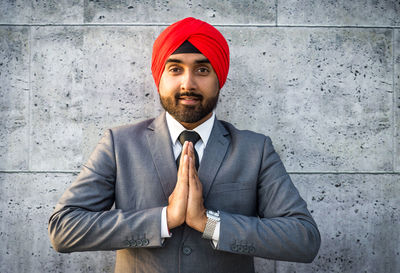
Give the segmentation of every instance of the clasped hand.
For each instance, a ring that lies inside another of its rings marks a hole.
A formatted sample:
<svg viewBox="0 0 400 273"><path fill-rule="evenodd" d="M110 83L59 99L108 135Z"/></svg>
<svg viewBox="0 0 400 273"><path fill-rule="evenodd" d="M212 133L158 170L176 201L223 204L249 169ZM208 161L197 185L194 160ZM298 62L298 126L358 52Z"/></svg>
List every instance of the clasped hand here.
<svg viewBox="0 0 400 273"><path fill-rule="evenodd" d="M207 220L206 213L206 209L204 208L202 192L202 184L198 177L198 174L195 165L195 160L194 147L192 142L185 142L183 146L177 176L177 182L173 192L169 197L169 203L167 207L167 220L168 228L171 229L181 225L184 223L200 232L203 232L205 228Z"/></svg>

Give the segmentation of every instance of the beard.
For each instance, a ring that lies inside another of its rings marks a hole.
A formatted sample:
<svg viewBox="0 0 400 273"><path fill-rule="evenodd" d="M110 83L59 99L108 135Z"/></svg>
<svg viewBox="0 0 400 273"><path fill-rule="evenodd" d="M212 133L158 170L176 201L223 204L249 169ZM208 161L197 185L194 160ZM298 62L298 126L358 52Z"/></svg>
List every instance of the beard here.
<svg viewBox="0 0 400 273"><path fill-rule="evenodd" d="M217 105L219 96L219 90L216 95L207 99L206 99L201 95L194 92L188 92L178 93L173 96L168 97L164 97L160 95L160 102L164 109L179 122L190 123L194 123L200 120L206 116L215 109ZM196 105L183 105L179 103L179 98L183 96L188 96L197 98L201 102Z"/></svg>

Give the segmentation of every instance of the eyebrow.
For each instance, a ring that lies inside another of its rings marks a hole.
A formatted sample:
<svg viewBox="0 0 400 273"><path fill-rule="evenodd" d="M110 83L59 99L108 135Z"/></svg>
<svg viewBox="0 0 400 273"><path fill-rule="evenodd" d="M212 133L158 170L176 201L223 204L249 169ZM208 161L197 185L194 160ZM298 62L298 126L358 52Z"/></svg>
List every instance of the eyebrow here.
<svg viewBox="0 0 400 273"><path fill-rule="evenodd" d="M170 58L166 60L165 64L170 63L183 63L183 61L179 59ZM210 61L206 58L203 59L195 60L195 63L198 64L206 63L210 63Z"/></svg>
<svg viewBox="0 0 400 273"><path fill-rule="evenodd" d="M210 61L206 58L204 59L196 60L195 63L198 64L206 63L210 63Z"/></svg>

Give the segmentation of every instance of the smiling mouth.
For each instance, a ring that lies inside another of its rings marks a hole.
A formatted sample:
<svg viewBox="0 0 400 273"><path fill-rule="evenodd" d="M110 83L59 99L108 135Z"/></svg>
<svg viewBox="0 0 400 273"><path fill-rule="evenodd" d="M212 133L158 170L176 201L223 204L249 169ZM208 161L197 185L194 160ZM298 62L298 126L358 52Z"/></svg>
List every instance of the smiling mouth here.
<svg viewBox="0 0 400 273"><path fill-rule="evenodd" d="M179 101L179 104L189 106L193 106L198 104L201 103L203 96L194 92L184 92L180 93L177 93L175 96L178 104Z"/></svg>
<svg viewBox="0 0 400 273"><path fill-rule="evenodd" d="M200 98L191 96L182 96L178 98L179 102L186 105L194 105L199 103L200 102Z"/></svg>

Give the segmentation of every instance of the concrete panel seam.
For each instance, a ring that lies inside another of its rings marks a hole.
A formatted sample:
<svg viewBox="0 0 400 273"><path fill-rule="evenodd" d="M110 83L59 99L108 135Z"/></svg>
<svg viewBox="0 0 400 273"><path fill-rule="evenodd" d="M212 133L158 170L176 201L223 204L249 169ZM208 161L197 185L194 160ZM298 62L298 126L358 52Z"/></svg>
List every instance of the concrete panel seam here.
<svg viewBox="0 0 400 273"><path fill-rule="evenodd" d="M32 58L32 54L31 56L32 50L32 29L30 26L28 29L29 36L28 40L29 50L28 56L29 54L29 66L28 71L29 75L28 76L29 82L28 87L29 85L28 100L28 123L29 121L28 130L28 155L27 153L28 159L28 170L31 170L31 156L32 146L31 148L32 134L33 131L32 126L32 109L31 105L32 99L32 90L31 75L31 71L32 63L31 65Z"/></svg>
<svg viewBox="0 0 400 273"><path fill-rule="evenodd" d="M396 134L398 129L397 127L396 110L396 102L395 71L395 42L396 44L395 36L395 32L396 31L392 30L392 80L392 121L393 127L392 132L393 136L392 141L393 148L392 159L393 168L391 169L396 170L397 152Z"/></svg>
<svg viewBox="0 0 400 273"><path fill-rule="evenodd" d="M276 0L275 3L275 26L278 26L278 0Z"/></svg>
<svg viewBox="0 0 400 273"><path fill-rule="evenodd" d="M0 174L3 173L9 173L30 174L45 173L43 174L50 173L75 174L79 174L80 170L50 170L46 171L44 170L0 170Z"/></svg>
<svg viewBox="0 0 400 273"><path fill-rule="evenodd" d="M292 28L312 28L310 29L317 28L328 28L326 29L333 28L340 28L338 29L344 28L348 28L353 29L351 28L358 29L393 29L400 28L400 27L393 26L375 25L299 25L301 24L297 25L279 24L281 25L277 25L277 27Z"/></svg>
<svg viewBox="0 0 400 273"><path fill-rule="evenodd" d="M245 27L265 27L269 28L273 27L298 28L351 28L382 29L400 29L400 26L378 25L314 25L300 24L296 25L284 24L226 24L220 24L216 23L211 25L218 27L236 27L240 28ZM0 27L3 26L11 27L16 26L45 27L43 26L65 27L72 26L76 27L93 26L148 26L169 26L171 23L93 23L77 24L73 23L67 24L49 24L51 23L43 24L16 24L0 23Z"/></svg>
<svg viewBox="0 0 400 273"><path fill-rule="evenodd" d="M347 175L386 175L384 174L392 175L396 175L400 174L400 172L396 171L377 171L373 172L361 171L349 171L331 172L327 171L327 172L322 171L316 172L289 172L288 170L288 174L292 175L301 175L305 174L314 175L338 175L342 174Z"/></svg>
<svg viewBox="0 0 400 273"><path fill-rule="evenodd" d="M295 27L310 28L363 28L372 29L376 28L379 29L383 28L388 29L396 29L400 28L399 26L385 25L333 25L335 24L329 25L323 25L303 24L291 25L289 24L278 24L277 27L286 27L291 28L289 27L297 28Z"/></svg>
<svg viewBox="0 0 400 273"><path fill-rule="evenodd" d="M168 26L172 23L139 23L135 22L137 23L87 23L83 24L79 23L64 23L60 24L52 23L47 23L25 24L18 24L0 23L0 26L28 26L39 27L48 26L65 27L72 26L76 27L89 26ZM226 26L241 27L253 26L254 27L264 27L262 26L271 27L275 27L276 25L275 23L269 24L228 24L212 23L213 26L220 27Z"/></svg>
<svg viewBox="0 0 400 273"><path fill-rule="evenodd" d="M324 171L316 172L288 172L289 175L343 175L396 175L400 175L400 172L396 171L390 172L383 172L385 171L379 172L348 172L344 171L338 172L322 172ZM0 170L0 173L33 173L31 174L38 173L70 173L77 174L82 170Z"/></svg>

